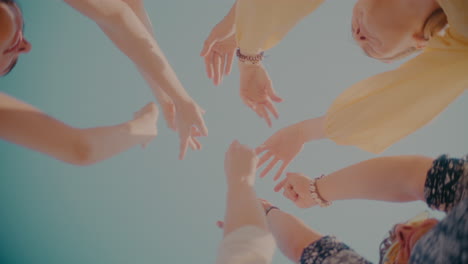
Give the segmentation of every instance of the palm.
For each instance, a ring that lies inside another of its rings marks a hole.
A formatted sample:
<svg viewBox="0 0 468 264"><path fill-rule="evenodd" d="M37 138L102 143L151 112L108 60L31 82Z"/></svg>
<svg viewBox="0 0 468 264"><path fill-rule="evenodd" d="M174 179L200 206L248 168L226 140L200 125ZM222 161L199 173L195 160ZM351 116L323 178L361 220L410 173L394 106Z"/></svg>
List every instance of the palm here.
<svg viewBox="0 0 468 264"><path fill-rule="evenodd" d="M257 154L259 154L266 151L260 159L258 166L259 167L265 163L271 158L273 158L271 162L265 168L260 175L260 177L264 177L276 164L277 162L281 161L283 162L280 168L274 178L274 180L279 179L282 174L289 164L297 155L303 149L304 141L301 139L298 128L295 126L291 126L286 128L282 129L269 138L266 142L256 149Z"/></svg>
<svg viewBox="0 0 468 264"><path fill-rule="evenodd" d="M269 115L272 114L275 118L279 118L278 111L272 102L282 102L281 98L277 96L272 86L271 80L267 72L262 65L247 65L243 63L239 63L240 75L240 97L247 106L257 113L258 116L264 119L271 128L272 123Z"/></svg>

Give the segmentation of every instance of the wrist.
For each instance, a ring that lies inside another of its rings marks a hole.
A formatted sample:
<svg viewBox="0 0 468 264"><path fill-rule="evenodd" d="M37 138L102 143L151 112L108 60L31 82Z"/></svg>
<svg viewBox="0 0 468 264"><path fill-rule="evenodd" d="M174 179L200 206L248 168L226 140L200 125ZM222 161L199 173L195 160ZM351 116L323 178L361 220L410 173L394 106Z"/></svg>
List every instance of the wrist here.
<svg viewBox="0 0 468 264"><path fill-rule="evenodd" d="M313 179L310 180L310 184L309 188L310 194L315 203L319 205L321 207L327 207L331 205L332 204L331 200L329 200L323 195L324 193L323 186L318 182L320 182L324 179L325 175L320 176L320 177Z"/></svg>
<svg viewBox="0 0 468 264"><path fill-rule="evenodd" d="M260 65L264 57L264 53L262 52L256 52L246 51L242 49L238 48L236 52L236 56L238 57L238 61L240 64L253 65Z"/></svg>
<svg viewBox="0 0 468 264"><path fill-rule="evenodd" d="M227 175L228 183L228 188L231 189L253 188L255 181L255 174L229 174Z"/></svg>
<svg viewBox="0 0 468 264"><path fill-rule="evenodd" d="M274 210L280 210L278 207L272 205L268 206L265 210L265 216L268 216L269 213Z"/></svg>
<svg viewBox="0 0 468 264"><path fill-rule="evenodd" d="M310 119L301 122L297 124L298 126L298 135L300 138L304 143L315 140L321 139L325 137L325 116L322 116L322 117Z"/></svg>

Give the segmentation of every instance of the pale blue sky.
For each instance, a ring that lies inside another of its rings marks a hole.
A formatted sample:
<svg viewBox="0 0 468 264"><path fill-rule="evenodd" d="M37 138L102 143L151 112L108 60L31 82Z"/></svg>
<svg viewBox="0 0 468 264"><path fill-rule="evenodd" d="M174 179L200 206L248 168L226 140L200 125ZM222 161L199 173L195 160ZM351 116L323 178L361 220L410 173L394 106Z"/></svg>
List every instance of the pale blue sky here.
<svg viewBox="0 0 468 264"><path fill-rule="evenodd" d="M184 161L178 161L178 136L167 129L163 120L158 123L160 134L146 150L135 148L105 162L89 167L74 167L20 147L0 141L0 259L2 263L100 263L214 263L217 245L223 236L214 223L223 217L226 190L223 169L224 152L234 138L255 147L280 128L298 121L323 114L339 93L357 81L383 71L395 68L398 64L383 64L365 57L351 38L349 22L354 1L329 1L316 12L305 19L278 46L267 52L265 63L278 94L286 100L278 106L280 118L271 129L241 102L238 95L238 72L236 68L220 87L214 87L205 74L203 61L198 55L205 37L232 5L233 1L200 0L146 1L147 9L155 27L157 39L185 87L207 112L205 116L210 136L202 139L203 150L189 153ZM118 51L93 23L60 1L43 1L22 0L26 23L26 35L33 44L32 52L22 57L10 76L0 79L0 89L40 108L49 114L72 125L83 127L114 124L131 118L132 113L153 99L150 91L129 60ZM394 204L365 201L336 202L331 208L298 209L280 195L272 191L274 183L271 177L257 181L258 195L276 204L281 208L296 215L323 234L334 234L372 261L378 260L378 245L392 224L410 218L426 208L422 203ZM434 157L443 153L462 155L466 153L468 128L466 120L468 97L464 94L430 124L387 150L383 155L422 154ZM309 144L291 165L289 170L317 176L375 156L353 147L341 147L328 140ZM278 250L273 264L288 263Z"/></svg>

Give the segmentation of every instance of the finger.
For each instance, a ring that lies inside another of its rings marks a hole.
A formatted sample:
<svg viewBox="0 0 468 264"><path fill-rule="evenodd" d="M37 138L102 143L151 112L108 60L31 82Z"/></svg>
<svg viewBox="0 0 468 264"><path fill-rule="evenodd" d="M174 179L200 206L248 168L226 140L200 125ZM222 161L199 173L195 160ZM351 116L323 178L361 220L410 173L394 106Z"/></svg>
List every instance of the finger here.
<svg viewBox="0 0 468 264"><path fill-rule="evenodd" d="M197 127L192 127L191 130L191 134L189 134L193 137L199 137L203 135L201 133Z"/></svg>
<svg viewBox="0 0 468 264"><path fill-rule="evenodd" d="M265 107L273 114L276 119L280 118L279 117L278 111L277 110L273 103L269 100L265 103Z"/></svg>
<svg viewBox="0 0 468 264"><path fill-rule="evenodd" d="M165 117L166 121L167 124L169 128L175 131L176 131L176 127L175 112L175 106L173 105L171 105L169 110L164 112Z"/></svg>
<svg viewBox="0 0 468 264"><path fill-rule="evenodd" d="M274 177L274 181L278 180L289 164L289 161L283 161L283 162L280 168Z"/></svg>
<svg viewBox="0 0 468 264"><path fill-rule="evenodd" d="M193 141L195 145L197 150L200 150L202 147L201 143L198 141L198 139L192 136L192 141Z"/></svg>
<svg viewBox="0 0 468 264"><path fill-rule="evenodd" d="M259 146L255 149L255 153L258 155L265 151L269 149L267 145L265 144L263 144Z"/></svg>
<svg viewBox="0 0 468 264"><path fill-rule="evenodd" d="M187 135L181 135L180 138L180 150L179 159L182 160L184 159L187 149L189 142L189 136Z"/></svg>
<svg viewBox="0 0 468 264"><path fill-rule="evenodd" d="M263 164L273 156L273 153L270 151L266 153L259 159L258 165L257 163L257 168L261 167Z"/></svg>
<svg viewBox="0 0 468 264"><path fill-rule="evenodd" d="M260 176L261 178L265 177L268 172L274 167L279 160L279 158L275 157L265 169L261 172Z"/></svg>
<svg viewBox="0 0 468 264"><path fill-rule="evenodd" d="M220 72L219 81L218 79L218 84L221 84L223 79L223 74L225 74L226 60L226 55L224 54L222 55L220 55L221 63Z"/></svg>
<svg viewBox="0 0 468 264"><path fill-rule="evenodd" d="M200 116L197 120L195 124L196 124L197 127L201 133L201 136L208 136L208 130L202 117Z"/></svg>
<svg viewBox="0 0 468 264"><path fill-rule="evenodd" d="M287 184L289 177L287 177L279 183L274 187L274 191L277 192L284 188L285 184Z"/></svg>
<svg viewBox="0 0 468 264"><path fill-rule="evenodd" d="M205 66L207 75L209 79L212 79L213 75L213 71L212 58L212 53L209 53L208 56L205 56Z"/></svg>
<svg viewBox="0 0 468 264"><path fill-rule="evenodd" d="M211 49L216 42L216 39L213 39L211 36L211 32L210 34L206 40L205 41L202 50L200 54L200 56L206 56L211 50Z"/></svg>
<svg viewBox="0 0 468 264"><path fill-rule="evenodd" d="M263 119L264 118L263 113L258 105L253 104L252 109L259 117Z"/></svg>
<svg viewBox="0 0 468 264"><path fill-rule="evenodd" d="M228 53L227 56L226 66L225 70L225 74L228 75L231 73L233 62L234 57L235 53L235 49L234 51Z"/></svg>
<svg viewBox="0 0 468 264"><path fill-rule="evenodd" d="M283 99L278 96L272 86L271 83L270 84L267 90L269 96L273 101L278 102L278 103L283 101Z"/></svg>
<svg viewBox="0 0 468 264"><path fill-rule="evenodd" d="M221 58L219 54L212 52L214 53L213 58L213 81L215 85L219 85L219 81L221 72Z"/></svg>
<svg viewBox="0 0 468 264"><path fill-rule="evenodd" d="M259 105L259 110L263 117L266 121L268 126L271 127L272 125L272 123L268 113L263 105L261 105L260 107Z"/></svg>
<svg viewBox="0 0 468 264"><path fill-rule="evenodd" d="M285 197L290 200L294 202L295 201L297 200L295 192L290 189L286 188L284 188L283 195Z"/></svg>
<svg viewBox="0 0 468 264"><path fill-rule="evenodd" d="M189 138L189 145L192 150L197 150L197 148L195 144L192 139L193 138Z"/></svg>

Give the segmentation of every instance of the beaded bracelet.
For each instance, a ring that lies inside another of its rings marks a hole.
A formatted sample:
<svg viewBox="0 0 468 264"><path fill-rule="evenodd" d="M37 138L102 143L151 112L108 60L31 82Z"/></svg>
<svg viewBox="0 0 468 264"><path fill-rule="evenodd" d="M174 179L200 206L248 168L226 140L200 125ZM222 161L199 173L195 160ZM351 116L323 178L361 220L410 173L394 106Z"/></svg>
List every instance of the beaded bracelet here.
<svg viewBox="0 0 468 264"><path fill-rule="evenodd" d="M332 204L331 202L324 199L323 198L319 193L317 186L317 181L325 176L326 175L321 175L320 177L313 179L310 180L310 183L309 190L311 194L312 199L321 207L327 207L331 205Z"/></svg>
<svg viewBox="0 0 468 264"><path fill-rule="evenodd" d="M240 52L240 49L237 49L236 55L238 58L240 62L245 63L256 65L260 63L263 59L264 56L264 52L262 52L256 55L251 56L245 55Z"/></svg>

